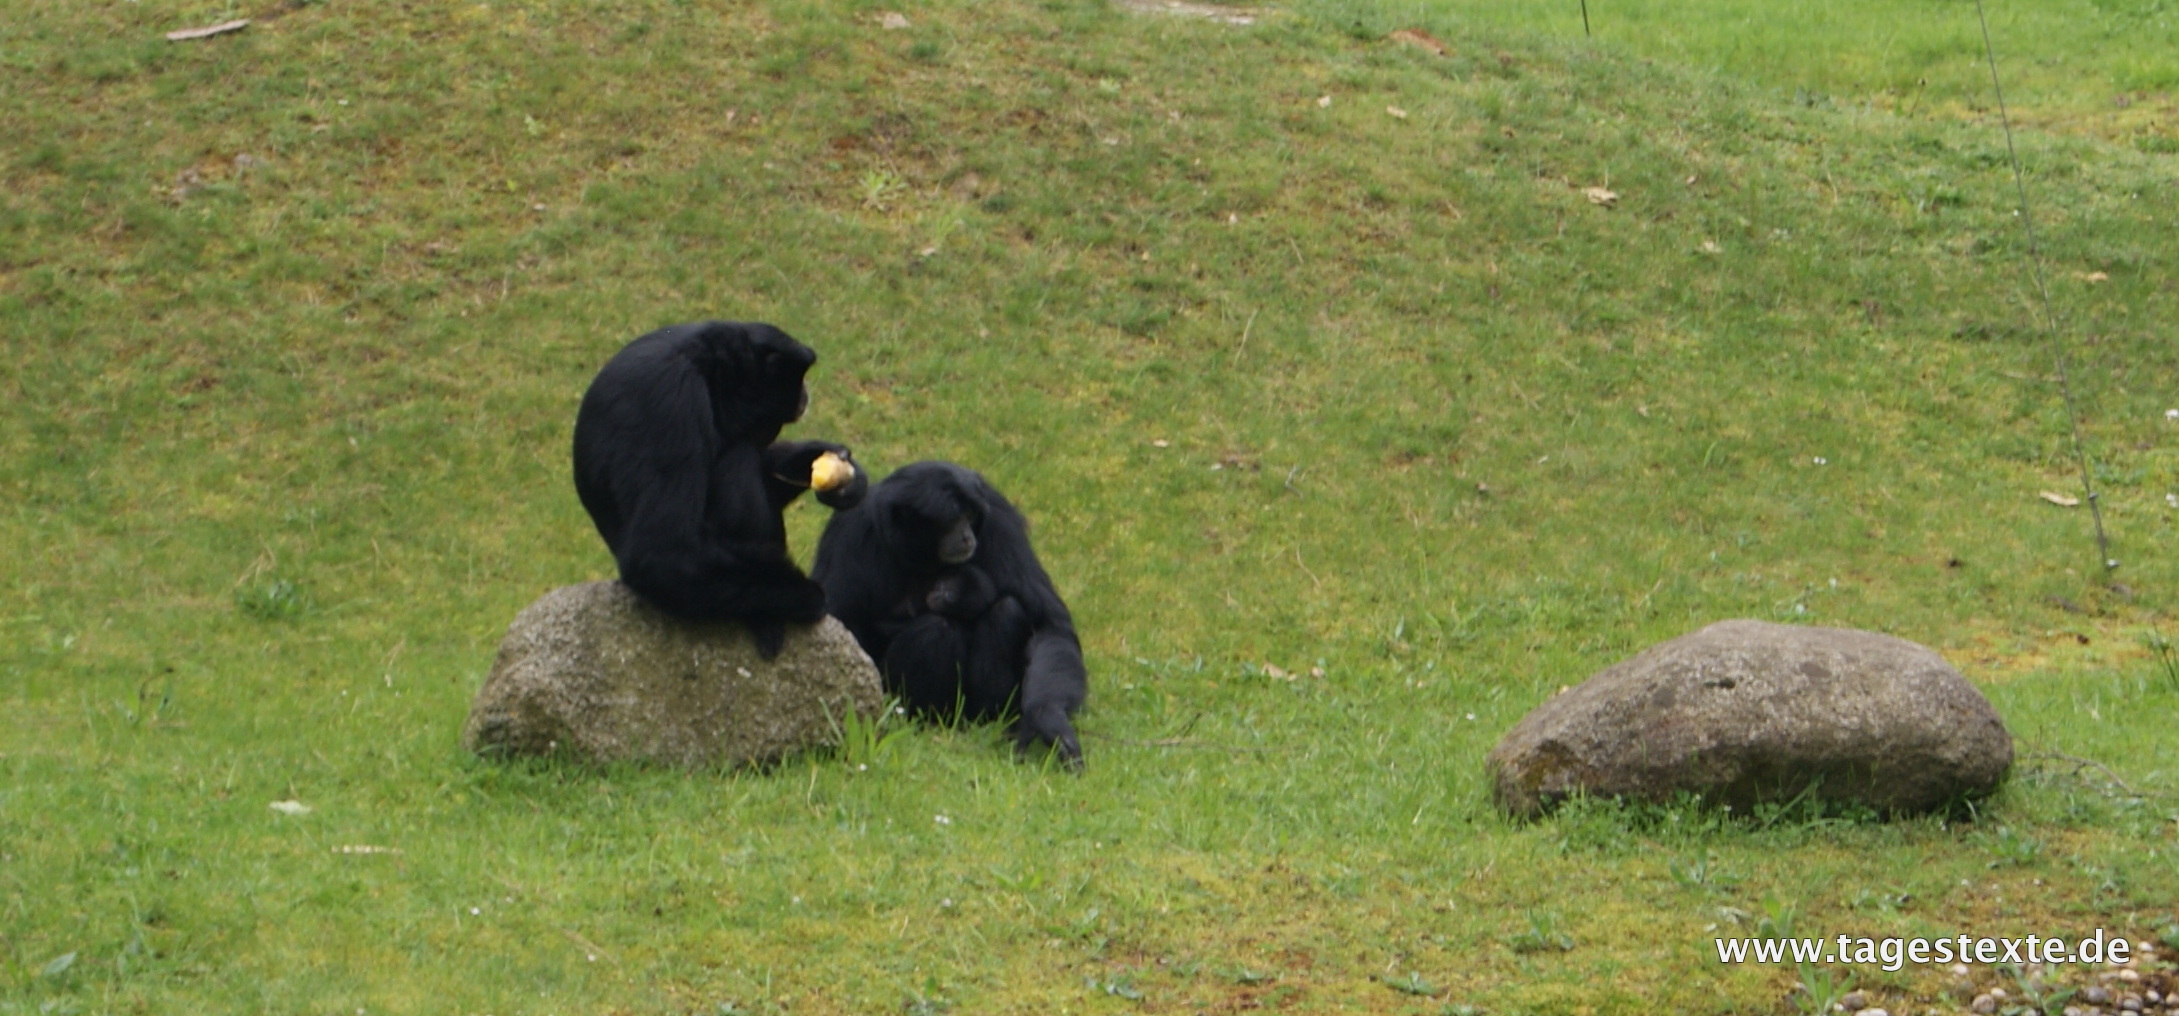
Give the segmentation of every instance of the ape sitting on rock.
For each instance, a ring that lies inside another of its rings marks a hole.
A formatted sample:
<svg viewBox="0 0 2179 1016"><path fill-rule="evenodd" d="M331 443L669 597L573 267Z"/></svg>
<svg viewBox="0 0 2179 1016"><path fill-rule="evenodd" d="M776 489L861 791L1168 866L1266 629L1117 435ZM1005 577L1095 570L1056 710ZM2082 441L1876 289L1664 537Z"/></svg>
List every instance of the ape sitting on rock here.
<svg viewBox="0 0 2179 1016"><path fill-rule="evenodd" d="M818 500L836 509L853 508L868 491L867 478L847 464L848 448L823 441L775 442L781 429L801 416L808 403L804 377L816 353L769 324L710 321L662 328L631 342L604 365L583 398L573 433L574 478L578 494L618 564L622 582L666 613L693 620L733 620L749 625L765 658L777 655L789 623L814 623L825 614L825 592L795 565L788 552L782 510L817 478Z"/></svg>
<svg viewBox="0 0 2179 1016"><path fill-rule="evenodd" d="M1071 769L1081 767L1081 749L1070 718L1086 699L1087 676L1070 614L1031 549L1026 519L976 472L950 462L920 462L902 468L871 489L863 505L834 514L819 543L811 575L824 587L831 613L846 625L879 668L888 691L917 713L987 721L1018 710L1015 733L1019 749L1048 744Z"/></svg>

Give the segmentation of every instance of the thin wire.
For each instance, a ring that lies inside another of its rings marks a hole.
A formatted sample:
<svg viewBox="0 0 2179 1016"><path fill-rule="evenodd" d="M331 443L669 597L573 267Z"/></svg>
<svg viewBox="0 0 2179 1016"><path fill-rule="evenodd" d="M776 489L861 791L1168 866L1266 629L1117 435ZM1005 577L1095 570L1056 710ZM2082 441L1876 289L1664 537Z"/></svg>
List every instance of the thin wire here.
<svg viewBox="0 0 2179 1016"><path fill-rule="evenodd" d="M2069 358L2051 303L2043 261L2028 200L2021 163L2016 150L1982 0L1976 0L1976 8L1994 91L2000 112L2018 196L2019 210L2026 233L2031 263L2055 360L2069 424L2073 449L2094 523L2099 558L2106 573L2116 569L2119 563L2110 556L2108 537L2101 517L2099 497L2093 486L2091 465L2082 440L2076 403L2070 379Z"/></svg>
<svg viewBox="0 0 2179 1016"><path fill-rule="evenodd" d="M1581 0L1580 4L1584 28L1585 38L1591 35L1590 28L1589 15L1586 0Z"/></svg>

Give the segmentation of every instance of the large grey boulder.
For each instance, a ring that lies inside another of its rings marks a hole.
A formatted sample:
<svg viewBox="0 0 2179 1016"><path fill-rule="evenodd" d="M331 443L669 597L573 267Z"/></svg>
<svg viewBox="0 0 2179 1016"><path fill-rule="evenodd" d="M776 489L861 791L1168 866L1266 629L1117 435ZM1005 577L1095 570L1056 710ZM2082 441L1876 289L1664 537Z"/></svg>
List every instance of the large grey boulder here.
<svg viewBox="0 0 2179 1016"><path fill-rule="evenodd" d="M783 650L774 660L762 660L747 629L735 623L688 623L660 613L619 582L599 581L552 590L521 612L509 627L490 675L478 693L463 734L464 747L484 755L557 755L595 761L631 760L682 766L734 765L767 762L804 748L835 743L847 709L872 718L882 707L879 674L849 632L833 618L790 631Z"/></svg>
<svg viewBox="0 0 2179 1016"><path fill-rule="evenodd" d="M1731 620L1649 648L1544 703L1521 720L1487 756L1499 803L1515 816L1534 817L1575 792L1659 802L1683 791L1738 807L1790 799L1813 786L1820 797L1865 804L1885 813L1918 812L1986 794L1998 785L2013 760L2012 739L1990 703L1935 651L1879 633Z"/></svg>

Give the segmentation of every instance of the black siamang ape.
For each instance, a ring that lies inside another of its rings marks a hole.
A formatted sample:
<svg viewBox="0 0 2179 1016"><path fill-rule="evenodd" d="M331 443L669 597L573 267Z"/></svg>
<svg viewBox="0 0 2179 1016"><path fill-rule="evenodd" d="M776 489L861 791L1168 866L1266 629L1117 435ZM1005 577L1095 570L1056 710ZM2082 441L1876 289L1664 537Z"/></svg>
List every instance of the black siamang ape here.
<svg viewBox="0 0 2179 1016"><path fill-rule="evenodd" d="M607 362L584 396L574 429L574 476L578 495L616 559L623 583L669 614L695 620L735 620L749 625L765 658L778 654L788 623L814 623L825 614L825 592L796 566L788 554L782 511L810 484L812 464L826 451L847 459L846 447L822 441L774 442L783 426L798 419L809 402L803 379L816 353L770 324L710 321L663 328L632 341ZM869 484L858 469L849 481L817 496L834 509L851 508L863 499Z"/></svg>
<svg viewBox="0 0 2179 1016"><path fill-rule="evenodd" d="M922 462L903 467L872 488L864 504L831 517L816 552L812 575L824 587L831 613L848 627L881 670L887 690L919 714L991 719L1019 710L1015 731L1019 749L1047 743L1071 769L1081 767L1081 748L1069 717L1086 700L1087 676L1070 614L1032 551L1025 518L976 472L950 462Z"/></svg>

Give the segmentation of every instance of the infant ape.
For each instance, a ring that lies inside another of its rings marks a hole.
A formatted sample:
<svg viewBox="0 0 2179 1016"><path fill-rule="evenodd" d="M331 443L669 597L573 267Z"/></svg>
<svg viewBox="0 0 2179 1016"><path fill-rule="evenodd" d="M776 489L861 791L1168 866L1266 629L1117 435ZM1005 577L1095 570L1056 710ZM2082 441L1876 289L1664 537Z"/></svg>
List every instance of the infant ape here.
<svg viewBox="0 0 2179 1016"><path fill-rule="evenodd" d="M668 614L694 620L734 620L749 625L766 659L779 653L788 623L815 623L826 613L824 591L795 565L788 553L782 511L811 483L812 467L825 452L848 459L846 447L823 441L775 442L781 428L800 418L808 402L804 377L816 354L780 330L767 324L711 321L663 328L634 340L608 361L584 396L573 433L574 473L578 495L616 559L623 583ZM852 477L818 493L819 501L837 509L852 508L868 490L867 478L857 470Z"/></svg>
<svg viewBox="0 0 2179 1016"><path fill-rule="evenodd" d="M1081 749L1070 719L1086 698L1087 677L1070 614L1030 548L1026 519L976 472L950 462L923 462L905 466L871 489L863 505L834 514L820 541L811 575L824 587L831 612L847 626L883 673L886 689L919 714L987 720L1018 711L1015 733L1019 748L1048 744L1071 769L1081 766Z"/></svg>

